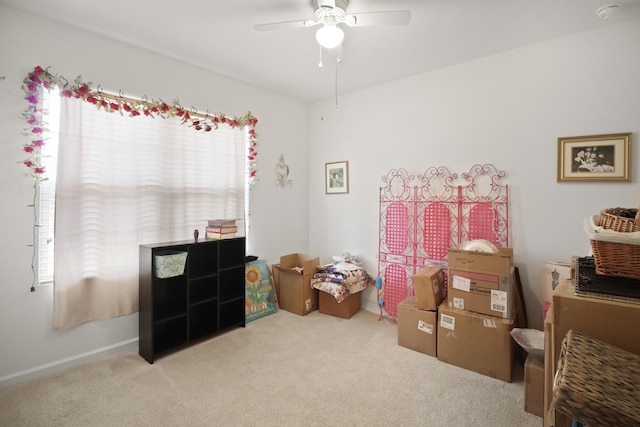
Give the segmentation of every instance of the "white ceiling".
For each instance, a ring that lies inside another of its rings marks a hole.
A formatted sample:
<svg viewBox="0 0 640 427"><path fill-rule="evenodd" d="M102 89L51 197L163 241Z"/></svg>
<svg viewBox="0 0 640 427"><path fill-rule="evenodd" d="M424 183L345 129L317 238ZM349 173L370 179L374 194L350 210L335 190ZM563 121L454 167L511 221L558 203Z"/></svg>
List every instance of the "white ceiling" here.
<svg viewBox="0 0 640 427"><path fill-rule="evenodd" d="M323 69L318 67L320 50L315 40L316 27L263 32L256 31L253 25L284 21L313 19L312 0L120 0L98 1L76 0L0 0L0 4L36 14L146 49L280 93L310 102L333 97L336 93L335 50L325 56ZM625 21L640 19L640 0L350 0L346 14L390 10L411 10L412 16L409 26L344 28L345 34L341 62L337 68L337 92L342 94L488 55ZM612 2L621 5L619 13L605 20L599 18L594 11Z"/></svg>

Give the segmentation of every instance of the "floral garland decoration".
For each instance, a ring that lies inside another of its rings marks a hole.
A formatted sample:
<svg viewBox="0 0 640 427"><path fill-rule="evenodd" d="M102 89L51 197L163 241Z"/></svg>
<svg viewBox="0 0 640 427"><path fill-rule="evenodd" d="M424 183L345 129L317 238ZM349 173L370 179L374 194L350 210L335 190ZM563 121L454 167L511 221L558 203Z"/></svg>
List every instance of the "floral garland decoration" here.
<svg viewBox="0 0 640 427"><path fill-rule="evenodd" d="M84 83L79 75L71 86L64 77L51 74L47 69L37 66L27 76L24 80L23 88L28 105L27 109L22 114L28 125L24 130L23 134L30 138L30 143L24 145L22 150L30 156L22 162L29 170L26 174L35 179L36 184L47 179L45 169L42 165L41 152L42 148L45 144L43 114L39 99L40 87L49 90L53 88L59 88L61 97L75 98L88 102L105 111L113 113L118 112L123 116L127 115L131 117L144 116L166 118L176 117L181 120L181 124L190 126L197 131L206 133L218 128L219 124L226 124L232 127L247 127L250 139L247 157L247 166L250 184L255 184L257 171L256 164L258 138L255 129L258 120L249 113L240 118L228 117L221 113L210 116L185 109L177 103L170 105L162 101L137 100L103 93L99 90L91 90L90 83Z"/></svg>

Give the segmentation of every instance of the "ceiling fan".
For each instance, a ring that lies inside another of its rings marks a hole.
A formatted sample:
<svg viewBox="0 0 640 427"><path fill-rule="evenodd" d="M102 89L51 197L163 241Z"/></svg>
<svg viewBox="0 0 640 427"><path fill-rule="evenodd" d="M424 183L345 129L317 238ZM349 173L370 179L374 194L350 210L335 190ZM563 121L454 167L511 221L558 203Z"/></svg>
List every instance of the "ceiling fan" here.
<svg viewBox="0 0 640 427"><path fill-rule="evenodd" d="M344 33L340 26L342 24L352 27L387 25L408 25L412 14L409 10L385 11L352 14L346 15L348 0L312 0L315 19L311 20L288 21L256 25L253 27L258 31L265 31L282 29L312 27L318 25L322 25L316 33L316 39L320 45L326 48L333 48L341 44L344 38Z"/></svg>

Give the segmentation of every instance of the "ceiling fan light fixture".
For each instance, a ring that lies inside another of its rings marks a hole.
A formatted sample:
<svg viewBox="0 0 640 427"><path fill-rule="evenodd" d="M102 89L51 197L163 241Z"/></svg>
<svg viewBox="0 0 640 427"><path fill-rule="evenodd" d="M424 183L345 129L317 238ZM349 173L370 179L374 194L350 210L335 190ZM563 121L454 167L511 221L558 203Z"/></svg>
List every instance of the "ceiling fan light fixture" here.
<svg viewBox="0 0 640 427"><path fill-rule="evenodd" d="M318 43L322 46L326 48L334 48L341 44L344 38L344 34L343 30L338 27L336 23L325 23L316 33L316 39Z"/></svg>

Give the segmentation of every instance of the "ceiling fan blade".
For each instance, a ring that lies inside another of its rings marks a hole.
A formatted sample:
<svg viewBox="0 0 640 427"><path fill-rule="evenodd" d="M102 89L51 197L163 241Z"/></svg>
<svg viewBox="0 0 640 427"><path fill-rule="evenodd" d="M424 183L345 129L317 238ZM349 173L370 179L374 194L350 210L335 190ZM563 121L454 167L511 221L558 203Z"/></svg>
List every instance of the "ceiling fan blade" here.
<svg viewBox="0 0 640 427"><path fill-rule="evenodd" d="M320 21L308 20L300 20L298 21L288 21L272 23L254 25L254 29L258 31L266 31L286 29L299 28L304 28L320 24Z"/></svg>
<svg viewBox="0 0 640 427"><path fill-rule="evenodd" d="M407 10L401 10L397 11L389 11L375 12L352 14L347 16L345 22L348 25L353 27L387 25L405 25L409 24L411 17L411 11Z"/></svg>

